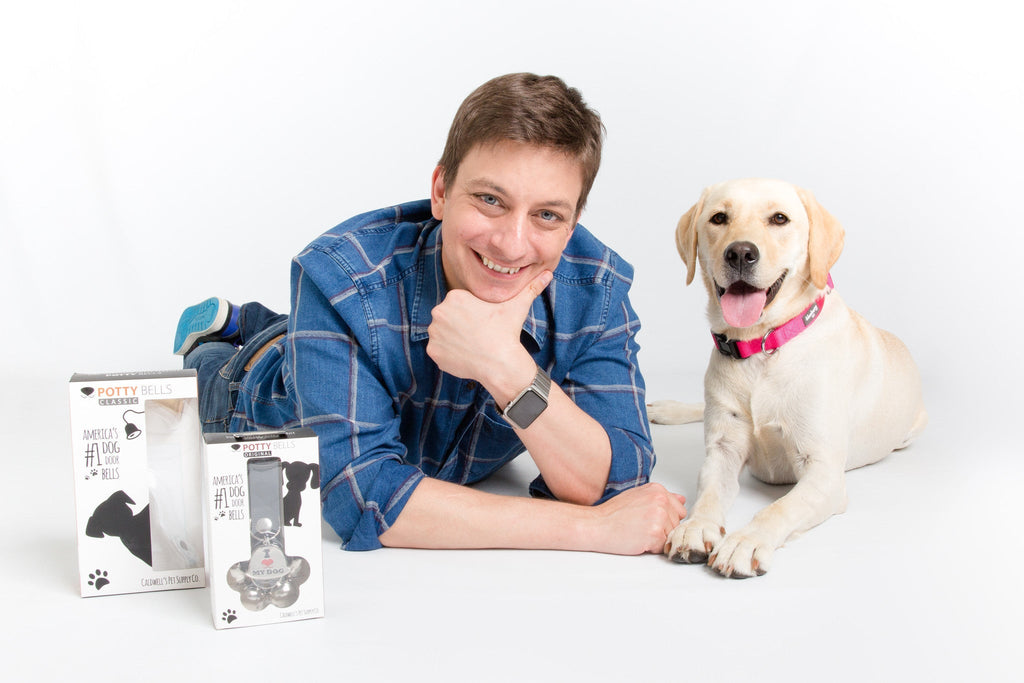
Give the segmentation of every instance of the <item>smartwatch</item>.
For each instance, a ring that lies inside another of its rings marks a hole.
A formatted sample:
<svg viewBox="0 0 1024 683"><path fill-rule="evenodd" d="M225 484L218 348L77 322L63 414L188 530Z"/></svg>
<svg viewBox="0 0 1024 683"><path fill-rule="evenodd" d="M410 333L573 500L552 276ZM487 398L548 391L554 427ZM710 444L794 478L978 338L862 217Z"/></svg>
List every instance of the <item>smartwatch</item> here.
<svg viewBox="0 0 1024 683"><path fill-rule="evenodd" d="M536 374L531 384L514 397L500 413L512 426L522 430L528 428L534 421L547 407L551 381L547 373L538 366Z"/></svg>

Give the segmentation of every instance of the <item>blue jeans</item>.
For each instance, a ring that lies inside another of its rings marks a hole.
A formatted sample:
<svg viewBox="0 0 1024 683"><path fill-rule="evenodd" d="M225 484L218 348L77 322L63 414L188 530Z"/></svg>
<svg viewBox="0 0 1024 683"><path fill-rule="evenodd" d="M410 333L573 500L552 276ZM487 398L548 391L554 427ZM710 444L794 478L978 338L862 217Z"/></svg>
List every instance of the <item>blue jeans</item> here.
<svg viewBox="0 0 1024 683"><path fill-rule="evenodd" d="M199 401L199 413L203 433L229 431L239 388L246 372L245 366L264 345L287 331L287 315L276 313L261 304L253 302L241 305L238 321L239 337L234 343L222 342L207 342L200 344L184 357L184 367L197 370Z"/></svg>

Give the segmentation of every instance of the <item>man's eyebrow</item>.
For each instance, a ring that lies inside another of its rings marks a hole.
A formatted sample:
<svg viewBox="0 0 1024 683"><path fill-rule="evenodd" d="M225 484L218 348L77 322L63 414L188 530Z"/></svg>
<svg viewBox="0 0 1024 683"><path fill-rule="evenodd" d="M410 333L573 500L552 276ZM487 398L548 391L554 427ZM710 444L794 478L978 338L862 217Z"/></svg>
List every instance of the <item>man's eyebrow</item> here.
<svg viewBox="0 0 1024 683"><path fill-rule="evenodd" d="M507 195L509 193L503 187L486 178L470 178L465 183L465 188L475 190L473 191L489 190L497 194Z"/></svg>
<svg viewBox="0 0 1024 683"><path fill-rule="evenodd" d="M477 191L486 190L494 193L498 195L508 196L508 191L504 188L491 180L486 178L470 178L465 183L465 187L467 191ZM569 202L555 199L544 201L538 203L542 206L561 209L567 211L575 211L575 205Z"/></svg>

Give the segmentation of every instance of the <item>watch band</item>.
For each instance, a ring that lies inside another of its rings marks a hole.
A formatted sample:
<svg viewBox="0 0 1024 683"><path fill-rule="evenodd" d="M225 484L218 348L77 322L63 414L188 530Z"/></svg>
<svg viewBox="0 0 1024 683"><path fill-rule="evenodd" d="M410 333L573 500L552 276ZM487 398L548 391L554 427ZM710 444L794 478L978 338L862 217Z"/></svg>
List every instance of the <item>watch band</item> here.
<svg viewBox="0 0 1024 683"><path fill-rule="evenodd" d="M533 381L510 401L500 413L510 424L520 429L527 429L533 422L547 407L551 383L551 379L545 371L538 366Z"/></svg>

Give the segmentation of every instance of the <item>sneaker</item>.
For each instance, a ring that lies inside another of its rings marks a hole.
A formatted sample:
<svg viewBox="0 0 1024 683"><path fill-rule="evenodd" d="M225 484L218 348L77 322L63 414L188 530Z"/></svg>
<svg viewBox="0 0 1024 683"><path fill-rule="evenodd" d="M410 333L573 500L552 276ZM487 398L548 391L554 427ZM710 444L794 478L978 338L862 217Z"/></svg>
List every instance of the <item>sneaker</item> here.
<svg viewBox="0 0 1024 683"><path fill-rule="evenodd" d="M186 356L198 344L209 341L230 341L238 336L237 318L240 308L221 298L213 297L185 309L178 320L174 343L174 354Z"/></svg>

